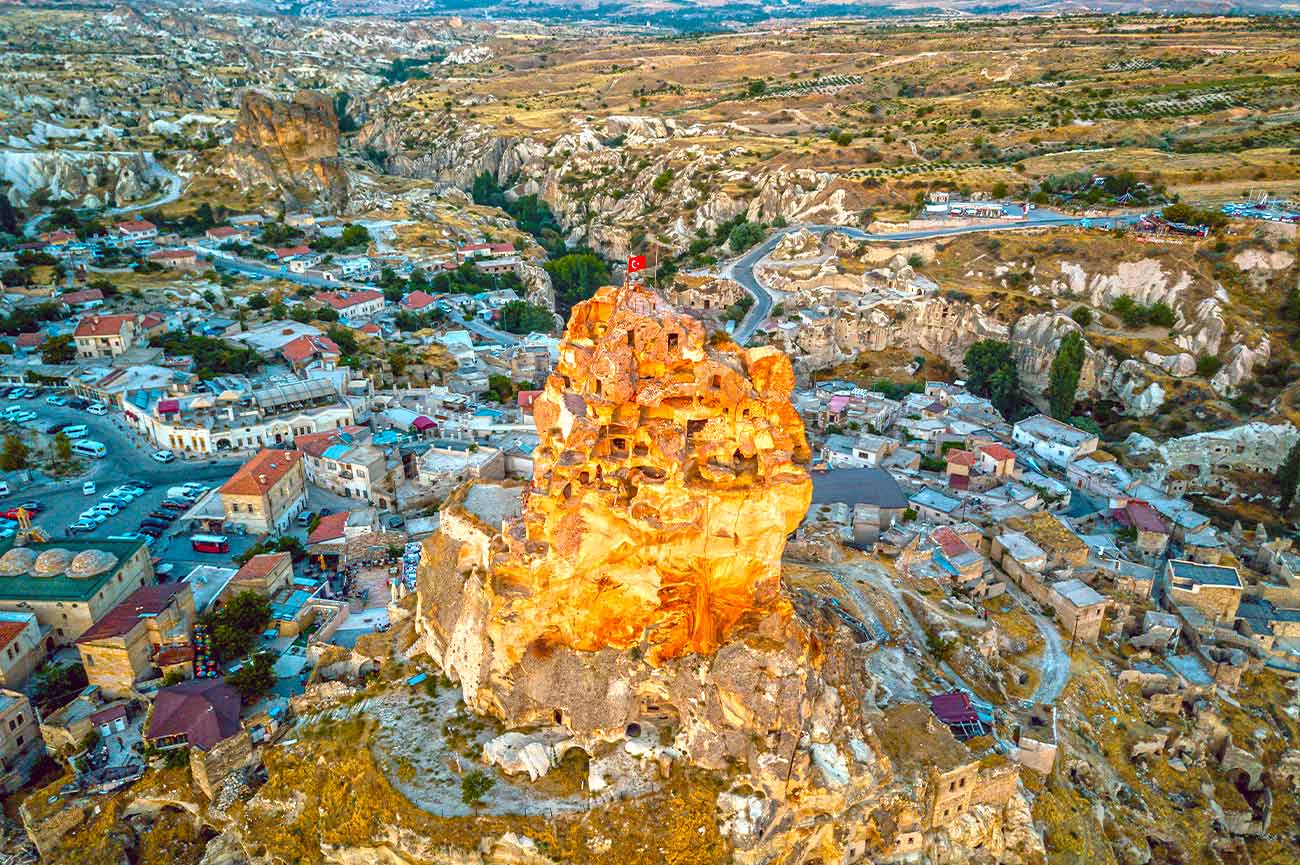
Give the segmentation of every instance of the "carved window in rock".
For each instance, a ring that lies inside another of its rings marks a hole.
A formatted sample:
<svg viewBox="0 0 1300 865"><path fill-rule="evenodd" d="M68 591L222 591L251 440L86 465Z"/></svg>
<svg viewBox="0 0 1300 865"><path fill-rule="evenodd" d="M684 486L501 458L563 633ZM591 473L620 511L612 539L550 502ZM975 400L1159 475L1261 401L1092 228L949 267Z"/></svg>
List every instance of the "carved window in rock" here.
<svg viewBox="0 0 1300 865"><path fill-rule="evenodd" d="M627 341L627 345L630 347L635 347L635 331L629 329L626 335Z"/></svg>
<svg viewBox="0 0 1300 865"><path fill-rule="evenodd" d="M627 443L627 439L622 437L616 437L611 440L612 454L619 457L626 457L628 453Z"/></svg>
<svg viewBox="0 0 1300 865"><path fill-rule="evenodd" d="M696 435L704 430L707 424L707 420L703 419L695 419L687 421L687 435L688 441Z"/></svg>
<svg viewBox="0 0 1300 865"><path fill-rule="evenodd" d="M673 332L667 333L667 345L670 350L674 350L678 348L679 344L679 334Z"/></svg>

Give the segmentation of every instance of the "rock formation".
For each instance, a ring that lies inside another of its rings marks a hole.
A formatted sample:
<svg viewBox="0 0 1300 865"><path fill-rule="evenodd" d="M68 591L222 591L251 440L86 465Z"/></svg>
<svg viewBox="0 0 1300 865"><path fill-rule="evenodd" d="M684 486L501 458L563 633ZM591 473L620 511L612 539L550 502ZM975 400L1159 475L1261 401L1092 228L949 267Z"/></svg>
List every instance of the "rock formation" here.
<svg viewBox="0 0 1300 865"><path fill-rule="evenodd" d="M292 100L279 100L255 91L246 91L228 149L227 169L244 187L267 186L277 190L291 203L297 204L321 197L340 207L345 203L349 180L338 156L339 124L332 102L326 94L309 91L298 92Z"/></svg>

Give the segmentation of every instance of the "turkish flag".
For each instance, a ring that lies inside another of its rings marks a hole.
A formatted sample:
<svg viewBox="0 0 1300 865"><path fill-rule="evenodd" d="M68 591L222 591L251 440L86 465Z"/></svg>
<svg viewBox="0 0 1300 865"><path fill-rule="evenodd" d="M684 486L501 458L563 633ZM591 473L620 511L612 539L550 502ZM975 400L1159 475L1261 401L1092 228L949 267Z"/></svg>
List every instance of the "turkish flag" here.
<svg viewBox="0 0 1300 865"><path fill-rule="evenodd" d="M643 255L630 256L627 263L627 273L630 274L646 269L646 257Z"/></svg>

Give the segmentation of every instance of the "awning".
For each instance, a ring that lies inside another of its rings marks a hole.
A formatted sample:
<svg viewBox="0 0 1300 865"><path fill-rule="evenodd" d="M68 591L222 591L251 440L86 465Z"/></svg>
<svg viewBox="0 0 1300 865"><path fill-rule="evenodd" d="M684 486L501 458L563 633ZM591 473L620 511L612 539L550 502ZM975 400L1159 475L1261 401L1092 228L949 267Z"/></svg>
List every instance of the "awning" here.
<svg viewBox="0 0 1300 865"><path fill-rule="evenodd" d="M215 402L214 397L210 395L200 395L192 398L190 405L191 409L208 408L214 407Z"/></svg>
<svg viewBox="0 0 1300 865"><path fill-rule="evenodd" d="M180 409L179 404L179 400L175 399L164 399L157 402L156 410L158 414L178 413Z"/></svg>
<svg viewBox="0 0 1300 865"><path fill-rule="evenodd" d="M234 390L233 389L224 391L218 396L218 400L225 402L235 402L240 400L243 395L240 391Z"/></svg>
<svg viewBox="0 0 1300 865"><path fill-rule="evenodd" d="M412 425L413 425L415 429L422 432L427 430L436 428L436 423L426 416L420 415L415 418Z"/></svg>

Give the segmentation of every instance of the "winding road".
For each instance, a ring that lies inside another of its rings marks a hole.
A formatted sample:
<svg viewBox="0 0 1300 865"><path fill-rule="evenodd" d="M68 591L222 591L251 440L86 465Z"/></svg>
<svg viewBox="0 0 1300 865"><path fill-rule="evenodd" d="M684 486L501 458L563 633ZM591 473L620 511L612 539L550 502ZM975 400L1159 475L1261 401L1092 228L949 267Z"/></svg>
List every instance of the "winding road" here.
<svg viewBox="0 0 1300 865"><path fill-rule="evenodd" d="M98 215L117 216L159 207L172 203L179 199L183 189L183 178L160 164L152 154L146 154L146 160L149 166L149 178L163 178L167 184L167 190L159 197L145 202L101 211ZM28 219L23 227L23 234L28 237L34 237L38 233L40 225L52 215L53 211L46 211ZM74 151L79 154L84 152Z"/></svg>
<svg viewBox="0 0 1300 865"><path fill-rule="evenodd" d="M1130 225L1137 221L1138 215L1107 217L1074 217L1041 208L1029 211L1026 220L1006 223L997 222L958 226L938 226L934 228L890 233L871 233L858 228L823 224L804 224L788 226L775 232L763 242L722 268L721 275L736 281L754 298L755 303L733 333L733 339L742 346L752 337L758 326L770 316L774 301L768 289L761 284L754 272L757 265L770 254L785 236L803 229L817 235L834 232L856 240L884 243L919 241L959 235L1049 227L1087 227L1110 229L1123 225Z"/></svg>

